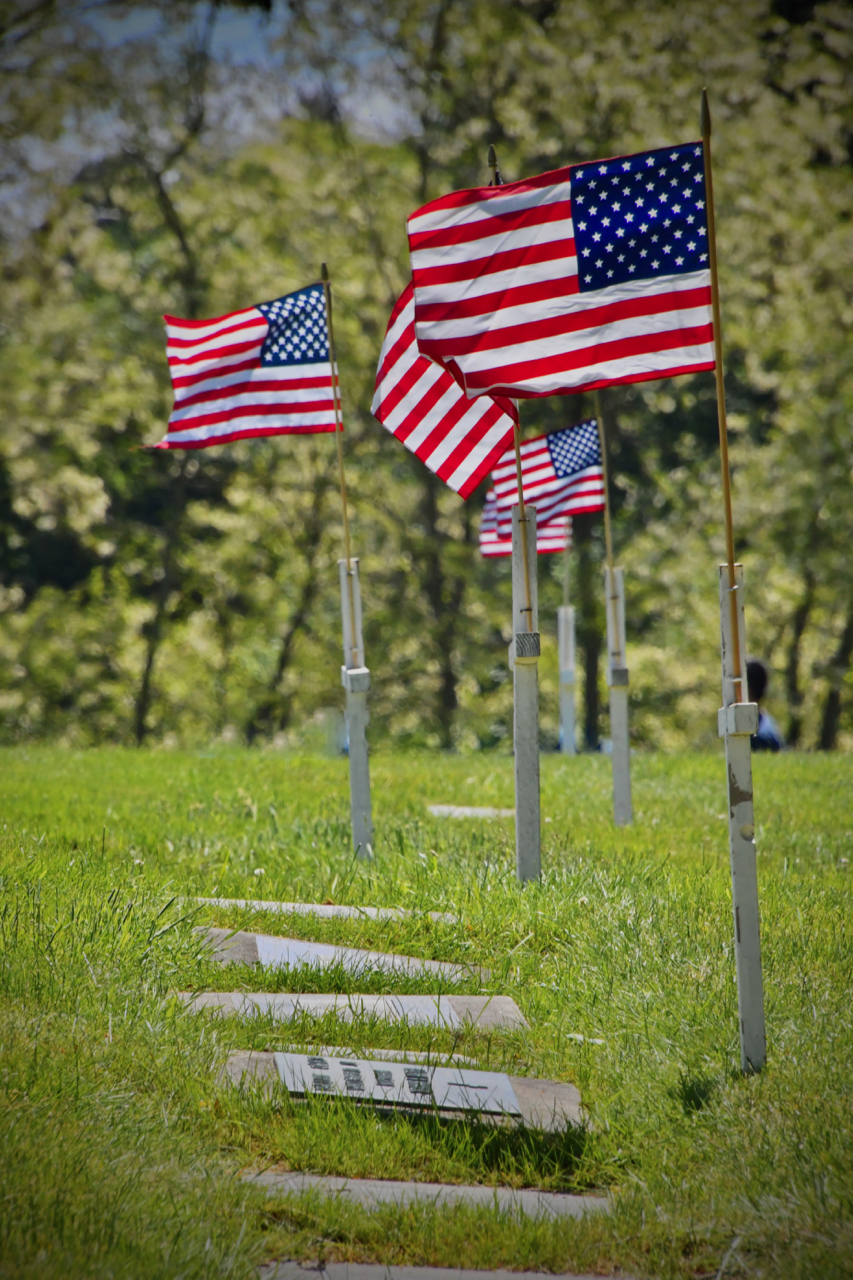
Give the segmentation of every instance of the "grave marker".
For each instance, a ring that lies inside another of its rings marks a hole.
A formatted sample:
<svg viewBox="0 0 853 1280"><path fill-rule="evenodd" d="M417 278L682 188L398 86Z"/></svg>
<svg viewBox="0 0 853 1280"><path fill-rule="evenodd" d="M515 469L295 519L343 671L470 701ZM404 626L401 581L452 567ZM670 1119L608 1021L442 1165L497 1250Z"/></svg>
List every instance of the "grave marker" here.
<svg viewBox="0 0 853 1280"><path fill-rule="evenodd" d="M192 1011L210 1009L244 1019L267 1015L281 1021L291 1021L303 1015L320 1018L332 1013L342 1022L374 1018L417 1025L427 1025L456 1030L466 1025L481 1029L506 1028L525 1028L529 1025L514 1000L506 996L462 996L406 994L254 993L227 992L181 993L180 997Z"/></svg>
<svg viewBox="0 0 853 1280"><path fill-rule="evenodd" d="M260 964L274 968L305 966L321 969L340 966L354 975L376 970L413 976L436 976L452 982L474 979L488 980L491 971L482 968L337 945L210 927L199 927L194 931L203 936L204 943L212 953L212 958L221 963Z"/></svg>

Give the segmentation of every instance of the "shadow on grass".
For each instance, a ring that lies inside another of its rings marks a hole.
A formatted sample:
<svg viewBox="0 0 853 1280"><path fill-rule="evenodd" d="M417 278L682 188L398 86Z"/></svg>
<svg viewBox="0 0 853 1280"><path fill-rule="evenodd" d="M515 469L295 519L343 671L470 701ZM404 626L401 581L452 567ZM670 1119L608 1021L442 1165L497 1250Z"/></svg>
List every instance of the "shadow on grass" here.
<svg viewBox="0 0 853 1280"><path fill-rule="evenodd" d="M686 1115L703 1110L720 1087L719 1079L707 1075L683 1073L678 1083L669 1090L670 1096L681 1105Z"/></svg>

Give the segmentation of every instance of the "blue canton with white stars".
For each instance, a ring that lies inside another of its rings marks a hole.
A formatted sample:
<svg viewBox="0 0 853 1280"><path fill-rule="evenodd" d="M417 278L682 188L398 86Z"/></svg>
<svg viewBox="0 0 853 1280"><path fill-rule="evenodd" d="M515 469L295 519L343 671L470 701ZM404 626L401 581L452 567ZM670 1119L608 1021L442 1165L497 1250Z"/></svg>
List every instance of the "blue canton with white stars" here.
<svg viewBox="0 0 853 1280"><path fill-rule="evenodd" d="M322 362L329 360L329 346L323 285L317 284L295 292L268 303L258 304L257 308L268 321L269 331L263 343L260 357L262 366L283 366Z"/></svg>
<svg viewBox="0 0 853 1280"><path fill-rule="evenodd" d="M694 143L571 168L571 197L580 293L588 292L634 280L693 272L709 268L702 143Z"/></svg>
<svg viewBox="0 0 853 1280"><path fill-rule="evenodd" d="M547 443L553 467L559 478L566 478L587 468L601 465L601 457L597 419L592 419L578 425L552 433L547 436Z"/></svg>

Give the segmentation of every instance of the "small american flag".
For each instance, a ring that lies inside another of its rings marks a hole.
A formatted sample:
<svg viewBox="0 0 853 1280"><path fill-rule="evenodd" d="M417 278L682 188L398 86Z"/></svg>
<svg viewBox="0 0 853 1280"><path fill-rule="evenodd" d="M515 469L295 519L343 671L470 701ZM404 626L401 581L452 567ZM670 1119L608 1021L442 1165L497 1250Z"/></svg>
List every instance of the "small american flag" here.
<svg viewBox="0 0 853 1280"><path fill-rule="evenodd" d="M561 515L602 510L605 504L604 481L597 420L592 418L576 426L530 439L520 445L524 500L537 508L539 522L546 524ZM508 450L493 471L493 483L498 514L498 531L501 536L511 536L511 510L518 502L515 450Z"/></svg>
<svg viewBox="0 0 853 1280"><path fill-rule="evenodd" d="M501 535L498 526L498 517L494 490L488 490L481 518L479 537L480 550L484 557L510 556L512 551L511 526L508 536ZM572 546L572 522L570 516L559 516L545 524L539 525L537 519L537 550L539 554L551 553L563 551Z"/></svg>
<svg viewBox="0 0 853 1280"><path fill-rule="evenodd" d="M714 361L702 143L693 143L599 162L579 164L515 183L452 193L426 205L410 217L408 227L415 292L417 340L421 353L444 363L469 395L545 396L712 369Z"/></svg>
<svg viewBox="0 0 853 1280"><path fill-rule="evenodd" d="M333 388L323 285L316 284L269 302L210 320L186 320L166 315L168 359L175 397L167 435L157 447L195 449L245 438L295 433L318 433L335 431Z"/></svg>
<svg viewBox="0 0 853 1280"><path fill-rule="evenodd" d="M475 489L512 440L513 421L510 403L499 404L489 397L473 401L466 399L451 374L419 354L414 331L414 300L411 282L406 288L391 314L379 361L372 412L383 425L452 489L465 498Z"/></svg>

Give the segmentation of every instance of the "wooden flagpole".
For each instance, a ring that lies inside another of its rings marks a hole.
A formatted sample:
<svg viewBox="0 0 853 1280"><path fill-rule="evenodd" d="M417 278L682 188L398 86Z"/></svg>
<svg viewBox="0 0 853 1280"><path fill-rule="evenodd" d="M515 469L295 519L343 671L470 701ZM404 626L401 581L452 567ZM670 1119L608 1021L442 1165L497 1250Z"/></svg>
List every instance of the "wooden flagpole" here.
<svg viewBox="0 0 853 1280"><path fill-rule="evenodd" d="M352 653L352 667L359 666L356 644L356 635L354 597L352 585L352 560L342 441L343 430L338 369L337 365L334 338L331 289L330 279L326 263L324 261L321 265L321 279L323 283L331 365L339 478L342 507L345 553L347 569L348 589L348 599L350 619L350 637Z"/></svg>
<svg viewBox="0 0 853 1280"><path fill-rule="evenodd" d="M518 405L516 400L513 433L516 468L518 503L512 510L512 560L513 638L510 648L510 665L513 673L514 701L513 732L515 794L516 860L517 878L522 884L541 875L541 847L538 662L539 658L537 552L536 536L537 514L535 507L525 508L523 488ZM502 185L494 146L489 146L488 163L492 171L492 186ZM518 622L519 614L524 618L523 631Z"/></svg>
<svg viewBox="0 0 853 1280"><path fill-rule="evenodd" d="M738 612L735 599L736 583L733 523L722 347L721 316L716 245L715 217L711 155L711 118L707 92L703 88L701 102L701 131L703 142L703 157L706 194L709 265L710 269L715 358L715 374L725 531L727 564L730 599L730 622L733 640L734 680L740 695L738 701L745 702L744 675L741 666Z"/></svg>
<svg viewBox="0 0 853 1280"><path fill-rule="evenodd" d="M628 712L629 678L626 657L625 632L624 583L621 569L617 570L614 564L606 436L599 392L594 391L594 404L599 436L605 498L604 517L606 554L605 586L608 647L608 674L614 823L618 826L628 825L633 820L630 768L630 748Z"/></svg>
<svg viewBox="0 0 853 1280"><path fill-rule="evenodd" d="M533 632L532 601L527 542L527 519L523 491L522 465L520 449L520 418L518 401L515 400L515 418L513 424L513 441L515 454L519 515L523 552L525 599L524 613L528 631ZM488 152L488 165L492 171L491 186L503 186L494 146L490 144Z"/></svg>
<svg viewBox="0 0 853 1280"><path fill-rule="evenodd" d="M323 283L331 365L337 451L343 520L345 561L339 561L342 595L344 666L341 675L346 694L346 709L350 786L352 841L358 858L363 860L372 858L373 831L368 750L365 730L369 720L366 697L370 686L370 674L365 662L361 620L361 599L357 560L352 559L342 441L343 429L339 377L334 338L331 287L327 266L324 262L321 266L321 278Z"/></svg>
<svg viewBox="0 0 853 1280"><path fill-rule="evenodd" d="M718 714L718 734L724 738L728 795L728 818L741 1062L743 1072L761 1071L766 1061L766 1042L756 854L751 751L751 736L758 728L758 706L749 702L746 687L746 649L742 566L735 563L732 509L723 366L721 324L711 154L711 117L706 89L702 89L701 116L715 361L715 371L727 563L720 566L720 610L723 705Z"/></svg>

